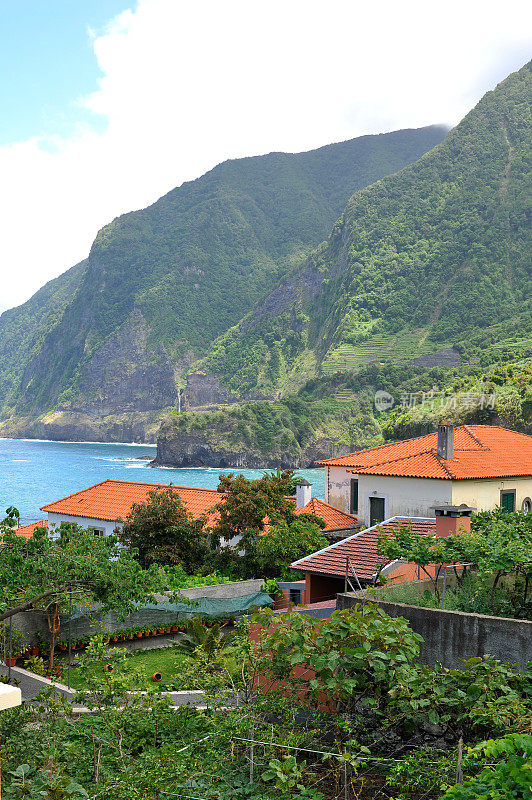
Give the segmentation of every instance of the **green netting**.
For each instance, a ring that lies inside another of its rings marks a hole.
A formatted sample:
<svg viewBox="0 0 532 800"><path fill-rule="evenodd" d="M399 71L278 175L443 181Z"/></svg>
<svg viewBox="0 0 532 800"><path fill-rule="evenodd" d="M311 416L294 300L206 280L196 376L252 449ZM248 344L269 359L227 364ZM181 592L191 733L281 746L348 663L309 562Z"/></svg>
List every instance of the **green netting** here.
<svg viewBox="0 0 532 800"><path fill-rule="evenodd" d="M197 615L215 617L237 617L255 607L273 606L273 601L269 595L260 591L252 594L222 599L198 598L188 603L179 602L175 603L167 602L152 604L140 604L124 619L114 612L101 613L97 606L76 608L73 612L70 621L71 634L73 638L80 638L101 631L112 632L123 629L162 624L166 625L185 620ZM61 621L62 634L65 636L69 620L66 615Z"/></svg>

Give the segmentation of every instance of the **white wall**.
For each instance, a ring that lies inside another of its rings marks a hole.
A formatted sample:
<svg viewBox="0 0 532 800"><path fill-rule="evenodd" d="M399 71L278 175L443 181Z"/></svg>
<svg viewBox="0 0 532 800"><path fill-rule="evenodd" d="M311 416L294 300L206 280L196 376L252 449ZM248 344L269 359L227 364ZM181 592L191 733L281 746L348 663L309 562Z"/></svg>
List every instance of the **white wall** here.
<svg viewBox="0 0 532 800"><path fill-rule="evenodd" d="M325 471L325 490L326 501L343 511L350 513L351 480L358 478L358 518L363 523L369 525L369 497L382 497L385 501L385 518L397 515L424 517L434 517L434 512L430 507L441 503L450 504L452 499L451 481L380 476L355 475L341 467L327 467Z"/></svg>
<svg viewBox="0 0 532 800"><path fill-rule="evenodd" d="M350 479L357 477L349 473L344 467L325 467L325 501L331 505L346 513L350 513Z"/></svg>
<svg viewBox="0 0 532 800"><path fill-rule="evenodd" d="M452 488L451 481L442 480L359 475L359 519L370 525L369 506L369 497L383 497L385 501L385 519L398 515L417 517L434 517L433 506L443 504L450 504L452 497Z"/></svg>
<svg viewBox="0 0 532 800"><path fill-rule="evenodd" d="M452 504L457 505L464 503L470 505L479 511L484 510L491 510L500 504L500 492L515 490L516 494L516 510L521 510L524 498L532 498L532 477L521 477L476 481L453 481Z"/></svg>
<svg viewBox="0 0 532 800"><path fill-rule="evenodd" d="M532 477L469 481L469 480L454 481L437 479L405 478L383 476L355 475L342 467L325 467L325 500L335 507L350 514L351 492L351 480L358 477L359 503L358 517L361 522L369 525L369 496L383 497L385 501L385 518L400 515L426 517L434 517L432 506L442 504L460 505L464 503L478 510L491 510L500 504L500 490L516 490L516 509L520 511L524 498L532 498Z"/></svg>
<svg viewBox="0 0 532 800"><path fill-rule="evenodd" d="M123 527L115 522L108 521L56 513L48 513L49 530L52 531L52 525L59 526L61 522L70 522L75 523L84 528L95 528L104 530L105 535L111 535L116 527Z"/></svg>

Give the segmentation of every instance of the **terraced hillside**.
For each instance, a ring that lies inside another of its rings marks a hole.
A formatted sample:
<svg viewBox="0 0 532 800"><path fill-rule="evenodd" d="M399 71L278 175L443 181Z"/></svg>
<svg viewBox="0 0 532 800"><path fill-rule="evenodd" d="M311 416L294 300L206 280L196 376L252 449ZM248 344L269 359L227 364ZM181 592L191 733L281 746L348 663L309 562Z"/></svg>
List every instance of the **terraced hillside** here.
<svg viewBox="0 0 532 800"><path fill-rule="evenodd" d="M214 373L226 387L245 396L291 392L314 375L356 370L373 362L414 362L441 354L442 364L456 362L458 352L467 358L480 339L507 350L517 333L524 339L532 335L530 311L531 281L530 263L532 222L529 185L532 162L532 74L530 62L486 95L443 142L413 164L353 195L328 239L240 324L216 341L201 367Z"/></svg>
<svg viewBox="0 0 532 800"><path fill-rule="evenodd" d="M77 267L58 280L56 291L51 284L23 306L0 316L0 411L16 425L17 435L39 420L50 428L67 413L77 436L82 435L73 415L77 415L91 437L101 426L86 427L87 414L102 420L110 415L155 412L175 403L177 379L207 350L213 340L237 322L325 238L352 192L411 163L443 139L446 131L441 125L363 137L302 153L277 153L225 162L196 180L176 188L148 208L116 218L98 233L82 273ZM37 325L31 309L39 309ZM63 426L60 434L68 436L68 427Z"/></svg>
<svg viewBox="0 0 532 800"><path fill-rule="evenodd" d="M405 330L393 335L376 334L357 344L343 343L329 350L321 363L321 374L330 375L336 372L343 372L356 371L361 365L375 363L379 364L408 362L414 361L428 355L434 355L434 365L450 365L459 363L458 353L454 359L448 351L452 347L446 343L436 344L428 338L426 327L411 331Z"/></svg>

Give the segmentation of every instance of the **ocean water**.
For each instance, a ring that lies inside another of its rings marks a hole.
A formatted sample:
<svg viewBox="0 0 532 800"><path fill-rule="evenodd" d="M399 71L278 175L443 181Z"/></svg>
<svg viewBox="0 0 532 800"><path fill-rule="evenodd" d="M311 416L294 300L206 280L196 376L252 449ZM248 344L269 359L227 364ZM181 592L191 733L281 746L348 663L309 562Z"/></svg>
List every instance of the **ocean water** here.
<svg viewBox="0 0 532 800"><path fill-rule="evenodd" d="M13 505L20 511L22 525L44 518L39 507L109 478L114 479L210 488L217 488L219 475L229 472L242 474L249 478L261 477L262 471L258 470L199 468L146 468L147 461L155 457L156 445L103 444L99 443L0 439L0 519L6 508ZM299 470L298 474L306 478L313 486L313 496L324 499L324 481L322 469ZM139 460L138 456L146 456L146 460Z"/></svg>

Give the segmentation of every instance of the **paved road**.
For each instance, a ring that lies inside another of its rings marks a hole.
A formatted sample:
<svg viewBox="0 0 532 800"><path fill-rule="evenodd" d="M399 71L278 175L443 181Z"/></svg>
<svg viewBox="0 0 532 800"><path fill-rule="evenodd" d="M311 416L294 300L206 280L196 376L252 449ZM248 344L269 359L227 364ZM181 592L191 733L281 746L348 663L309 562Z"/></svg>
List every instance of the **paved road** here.
<svg viewBox="0 0 532 800"><path fill-rule="evenodd" d="M37 694L45 689L52 687L58 695L64 695L67 699L72 701L75 695L75 691L60 683L54 683L48 679L38 676L19 667L11 667L11 681L14 685L18 685L21 690L23 701L29 701L36 697ZM0 662L0 675L8 675L8 667Z"/></svg>

